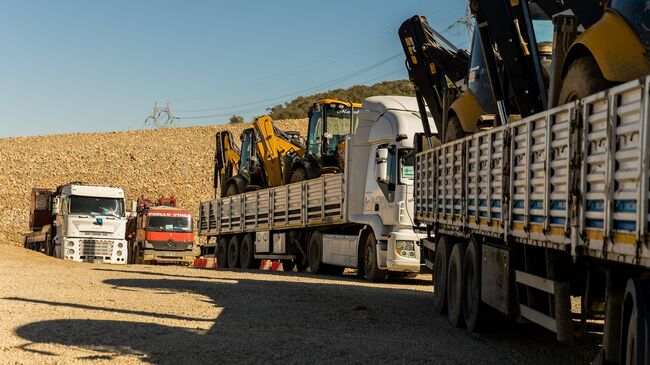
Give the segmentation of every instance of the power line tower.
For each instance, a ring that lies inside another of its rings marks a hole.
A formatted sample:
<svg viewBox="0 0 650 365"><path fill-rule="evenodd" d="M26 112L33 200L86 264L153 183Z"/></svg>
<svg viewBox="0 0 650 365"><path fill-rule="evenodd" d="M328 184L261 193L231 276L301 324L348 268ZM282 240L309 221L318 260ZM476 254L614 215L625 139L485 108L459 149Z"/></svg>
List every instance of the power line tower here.
<svg viewBox="0 0 650 365"><path fill-rule="evenodd" d="M150 125L154 128L166 127L170 126L176 122L178 118L174 116L169 107L169 103L167 103L165 107L159 106L156 101L152 113L146 118L144 124L146 125Z"/></svg>

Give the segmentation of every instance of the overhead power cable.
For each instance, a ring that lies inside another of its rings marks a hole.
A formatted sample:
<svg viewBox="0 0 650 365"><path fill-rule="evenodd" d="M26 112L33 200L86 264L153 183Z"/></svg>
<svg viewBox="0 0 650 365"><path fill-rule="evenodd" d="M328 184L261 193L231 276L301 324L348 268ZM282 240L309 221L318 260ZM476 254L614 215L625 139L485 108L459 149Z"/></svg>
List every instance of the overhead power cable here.
<svg viewBox="0 0 650 365"><path fill-rule="evenodd" d="M385 64L402 55L402 53L398 53L394 55L378 62L374 64L337 78L333 80L287 94L271 98L248 103L227 106L223 106L211 108L190 110L178 111L176 113L194 113L229 110L238 108L274 102L294 96L332 86L340 82L353 78ZM196 116L180 116L179 119L199 119L220 116L222 114L212 114L214 115ZM257 110L258 108L253 109Z"/></svg>

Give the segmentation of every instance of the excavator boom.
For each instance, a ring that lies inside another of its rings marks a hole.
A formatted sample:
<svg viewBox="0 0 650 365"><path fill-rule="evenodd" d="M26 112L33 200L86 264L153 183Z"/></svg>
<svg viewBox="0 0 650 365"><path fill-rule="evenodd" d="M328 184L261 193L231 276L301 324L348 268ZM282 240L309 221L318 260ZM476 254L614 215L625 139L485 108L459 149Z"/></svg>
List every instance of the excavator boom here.
<svg viewBox="0 0 650 365"><path fill-rule="evenodd" d="M297 138L292 138L274 125L270 116L267 115L256 118L252 123L258 137L257 148L267 176L267 183L272 187L284 184L284 171L291 166L283 166L283 159L290 159L290 161L304 157L305 153L305 147Z"/></svg>

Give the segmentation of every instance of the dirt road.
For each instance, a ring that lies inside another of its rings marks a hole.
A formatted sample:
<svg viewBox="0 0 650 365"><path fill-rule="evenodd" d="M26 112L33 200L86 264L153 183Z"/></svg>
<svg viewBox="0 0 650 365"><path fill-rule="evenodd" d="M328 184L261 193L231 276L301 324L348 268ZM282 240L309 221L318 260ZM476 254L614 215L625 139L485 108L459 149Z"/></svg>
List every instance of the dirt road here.
<svg viewBox="0 0 650 365"><path fill-rule="evenodd" d="M449 326L446 319L433 313L430 295L430 276L379 285L367 283L350 276L337 277L313 276L308 274L202 270L178 267L131 266L127 267L66 262L16 247L0 246L0 364L59 364L75 363L114 364L158 363L163 364L199 363L417 363L458 364L462 363L507 364L587 363L595 349L597 339L591 335L569 346L556 343L552 334L532 326L517 325L514 330L476 335Z"/></svg>

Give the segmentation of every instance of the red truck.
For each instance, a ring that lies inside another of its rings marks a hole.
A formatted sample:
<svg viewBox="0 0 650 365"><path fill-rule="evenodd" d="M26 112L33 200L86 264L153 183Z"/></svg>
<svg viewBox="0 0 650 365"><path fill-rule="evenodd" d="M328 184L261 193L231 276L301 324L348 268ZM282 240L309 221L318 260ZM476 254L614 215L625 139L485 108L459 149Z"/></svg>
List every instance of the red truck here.
<svg viewBox="0 0 650 365"><path fill-rule="evenodd" d="M161 198L153 204L142 196L138 201L135 215L130 218L127 225L126 235L131 255L131 263L138 264L161 263L170 263L191 264L194 258L194 239L192 215L190 211L176 208L176 198Z"/></svg>

